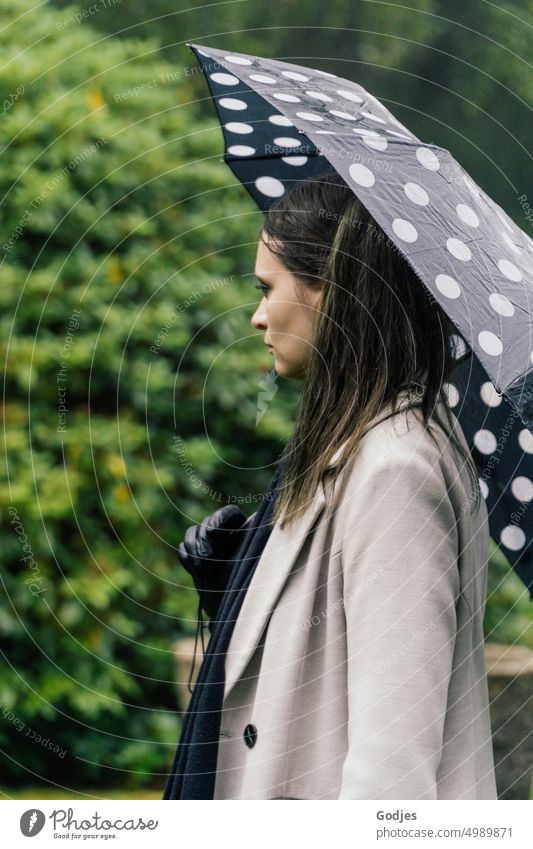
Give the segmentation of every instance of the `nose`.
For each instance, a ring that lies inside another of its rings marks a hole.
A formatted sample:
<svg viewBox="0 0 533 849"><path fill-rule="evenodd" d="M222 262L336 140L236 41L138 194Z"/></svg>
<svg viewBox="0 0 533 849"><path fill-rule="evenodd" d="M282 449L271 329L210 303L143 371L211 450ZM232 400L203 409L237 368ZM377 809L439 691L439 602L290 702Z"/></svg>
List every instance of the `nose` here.
<svg viewBox="0 0 533 849"><path fill-rule="evenodd" d="M251 323L254 328L260 330L266 330L267 326L266 298L264 296L251 318Z"/></svg>

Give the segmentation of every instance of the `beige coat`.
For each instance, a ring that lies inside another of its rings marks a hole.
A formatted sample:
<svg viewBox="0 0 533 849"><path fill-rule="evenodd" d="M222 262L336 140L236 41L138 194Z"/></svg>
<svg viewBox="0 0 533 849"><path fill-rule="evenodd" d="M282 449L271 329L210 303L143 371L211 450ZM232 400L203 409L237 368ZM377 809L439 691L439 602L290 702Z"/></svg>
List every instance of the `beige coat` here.
<svg viewBox="0 0 533 849"><path fill-rule="evenodd" d="M343 469L334 485L329 469L307 511L289 528L274 527L257 566L234 629L226 660L226 679L214 799L496 799L482 628L486 593L488 542L487 512L484 499L476 516L467 471L444 433L438 428L439 450L432 442L405 393L401 397L403 412L386 419L384 410L365 435L358 452ZM459 436L466 446L460 426L454 416Z"/></svg>

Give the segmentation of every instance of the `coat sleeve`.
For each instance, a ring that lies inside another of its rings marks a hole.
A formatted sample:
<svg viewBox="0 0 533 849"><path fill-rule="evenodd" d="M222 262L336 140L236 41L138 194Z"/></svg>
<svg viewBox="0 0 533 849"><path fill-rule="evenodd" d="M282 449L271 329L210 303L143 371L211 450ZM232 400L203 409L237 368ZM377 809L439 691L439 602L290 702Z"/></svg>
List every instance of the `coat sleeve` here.
<svg viewBox="0 0 533 849"><path fill-rule="evenodd" d="M347 651L348 748L342 771L340 799L437 799L437 771L441 757L443 733L456 635L456 606L460 592L458 564L458 535L456 518L441 468L421 452L414 452L406 459L397 459L391 449L378 462L367 464L365 477L349 488L348 520L343 535L341 555L343 574Z"/></svg>

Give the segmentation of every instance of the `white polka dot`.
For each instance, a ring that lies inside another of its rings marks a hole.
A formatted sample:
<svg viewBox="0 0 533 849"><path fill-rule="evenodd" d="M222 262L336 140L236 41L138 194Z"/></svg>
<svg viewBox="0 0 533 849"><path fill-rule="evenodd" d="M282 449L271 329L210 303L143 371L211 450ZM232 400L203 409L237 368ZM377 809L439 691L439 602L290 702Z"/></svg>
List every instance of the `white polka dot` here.
<svg viewBox="0 0 533 849"><path fill-rule="evenodd" d="M255 184L258 190L263 194L270 197L278 197L284 194L285 188L282 182L275 178L268 176L261 176L255 180Z"/></svg>
<svg viewBox="0 0 533 849"><path fill-rule="evenodd" d="M460 204L456 206L456 211L458 216L463 222L469 226L474 227L478 227L480 222L478 217L474 210L469 206L464 204Z"/></svg>
<svg viewBox="0 0 533 849"><path fill-rule="evenodd" d="M514 242L509 236L506 232L502 231L501 234L502 238L506 244L513 252L520 255L522 251L520 247L514 243Z"/></svg>
<svg viewBox="0 0 533 849"><path fill-rule="evenodd" d="M449 238L446 244L448 251L456 258L462 261L467 261L471 259L471 250L465 243L458 239L454 238Z"/></svg>
<svg viewBox="0 0 533 849"><path fill-rule="evenodd" d="M434 279L438 289L445 297L454 299L459 297L461 294L461 288L455 279L445 274L440 274Z"/></svg>
<svg viewBox="0 0 533 849"><path fill-rule="evenodd" d="M320 101L327 102L331 102L334 100L330 96L325 94L321 92L317 92L312 90L306 90L305 93L311 98L316 99Z"/></svg>
<svg viewBox="0 0 533 849"><path fill-rule="evenodd" d="M495 435L487 429L483 429L476 431L473 438L474 444L478 451L488 455L493 453L497 446L497 441Z"/></svg>
<svg viewBox="0 0 533 849"><path fill-rule="evenodd" d="M233 155L240 156L249 156L253 155L256 151L254 147L246 145L233 145L227 148L227 152Z"/></svg>
<svg viewBox="0 0 533 849"><path fill-rule="evenodd" d="M274 142L277 146L282 147L301 147L301 140L297 138L287 137L275 137Z"/></svg>
<svg viewBox="0 0 533 849"><path fill-rule="evenodd" d="M382 136L378 136L375 138L367 136L363 136L363 141L368 148L379 151L383 151L387 149L388 143L386 139Z"/></svg>
<svg viewBox="0 0 533 849"><path fill-rule="evenodd" d="M446 393L448 401L449 406L453 408L456 407L459 402L460 398L459 393L455 385L451 383L445 383L443 387Z"/></svg>
<svg viewBox="0 0 533 849"><path fill-rule="evenodd" d="M229 132L241 134L247 134L253 132L253 128L250 124L237 122L229 122L224 125Z"/></svg>
<svg viewBox="0 0 533 849"><path fill-rule="evenodd" d="M498 356L501 354L503 347L500 339L493 333L489 331L483 331L478 334L478 341L482 349L487 353L494 356Z"/></svg>
<svg viewBox="0 0 533 849"><path fill-rule="evenodd" d="M416 154L417 159L421 165L429 170L435 171L439 169L440 165L439 159L433 151L425 147L417 147Z"/></svg>
<svg viewBox="0 0 533 849"><path fill-rule="evenodd" d="M533 482L527 477L523 476L519 476L514 479L511 485L511 490L515 498L523 502L530 502L533 498Z"/></svg>
<svg viewBox="0 0 533 849"><path fill-rule="evenodd" d="M354 102L358 103L362 103L363 99L357 94L348 90L342 89L338 89L340 90L336 90L339 95L345 99Z"/></svg>
<svg viewBox="0 0 533 849"><path fill-rule="evenodd" d="M370 169L363 165L359 164L352 164L349 168L350 177L359 185L368 188L375 184L375 178Z"/></svg>
<svg viewBox="0 0 533 849"><path fill-rule="evenodd" d="M479 478L480 489L483 497L486 500L488 497L489 493L489 489L487 484L484 479Z"/></svg>
<svg viewBox="0 0 533 849"><path fill-rule="evenodd" d="M299 156L296 155L292 156L282 156L281 160L285 163L292 166L301 166L305 164L308 160L308 156Z"/></svg>
<svg viewBox="0 0 533 849"><path fill-rule="evenodd" d="M241 65L252 65L252 60L247 58L238 56L226 55L225 60L231 63Z"/></svg>
<svg viewBox="0 0 533 849"><path fill-rule="evenodd" d="M322 134L335 135L337 134L333 131L329 130L316 130L317 135L318 134Z"/></svg>
<svg viewBox="0 0 533 849"><path fill-rule="evenodd" d="M290 119L283 115L274 114L270 116L268 120L272 123L278 126L294 126L293 122Z"/></svg>
<svg viewBox="0 0 533 849"><path fill-rule="evenodd" d="M343 111L334 109L330 109L332 110L329 110L330 114L343 119L352 121L356 120L355 116Z"/></svg>
<svg viewBox="0 0 533 849"><path fill-rule="evenodd" d="M332 73L316 69L316 73L317 73L324 76L335 79L338 79L337 75L336 75Z"/></svg>
<svg viewBox="0 0 533 849"><path fill-rule="evenodd" d="M309 81L309 77L301 73L290 71L282 71L282 75L287 78L292 80L301 81Z"/></svg>
<svg viewBox="0 0 533 849"><path fill-rule="evenodd" d="M522 279L522 275L520 271L515 264L507 260L503 259L498 261L498 267L502 274L507 278L514 282L518 282Z"/></svg>
<svg viewBox="0 0 533 849"><path fill-rule="evenodd" d="M250 74L250 79L260 83L269 85L278 83L278 80L274 77L264 74Z"/></svg>
<svg viewBox="0 0 533 849"><path fill-rule="evenodd" d="M519 432L518 439L519 445L522 451L529 454L533 454L533 435L528 429L524 428Z"/></svg>
<svg viewBox="0 0 533 849"><path fill-rule="evenodd" d="M304 120L315 122L321 122L325 119L323 117L315 113L307 112L296 112L297 116Z"/></svg>
<svg viewBox="0 0 533 849"><path fill-rule="evenodd" d="M412 182L407 182L404 186L405 193L410 200L416 204L421 206L425 206L429 204L429 196L423 187L416 183Z"/></svg>
<svg viewBox="0 0 533 849"><path fill-rule="evenodd" d="M500 315L508 317L513 315L515 311L512 303L505 295L498 293L492 293L489 297L489 301L492 308Z"/></svg>
<svg viewBox="0 0 533 849"><path fill-rule="evenodd" d="M413 242L417 240L418 236L418 232L412 223L400 218L397 218L391 223L394 231L398 237L407 242Z"/></svg>
<svg viewBox="0 0 533 849"><path fill-rule="evenodd" d="M240 82L238 78L228 73L217 73L219 72L210 74L210 78L215 82L222 85L234 85Z"/></svg>
<svg viewBox="0 0 533 849"><path fill-rule="evenodd" d="M500 405L502 401L502 397L496 390L492 382L490 381L485 381L480 388L480 397L485 404L490 407L496 407Z"/></svg>
<svg viewBox="0 0 533 849"><path fill-rule="evenodd" d="M301 102L300 98L294 95L289 94L281 92L275 92L272 96L278 100L291 103Z"/></svg>
<svg viewBox="0 0 533 849"><path fill-rule="evenodd" d="M371 120L382 124L386 124L386 121L371 113L362 110L360 114Z"/></svg>
<svg viewBox="0 0 533 849"><path fill-rule="evenodd" d="M513 551L518 550L524 546L526 539L523 530L513 525L508 525L501 531L500 539L504 546Z"/></svg>
<svg viewBox="0 0 533 849"><path fill-rule="evenodd" d="M247 108L247 104L243 101L235 98L231 98L223 97L218 100L218 104L224 108L232 110L243 110Z"/></svg>
<svg viewBox="0 0 533 849"><path fill-rule="evenodd" d="M373 130L369 130L365 128L356 127L352 128L353 132L364 137L373 138L377 139L381 137L377 131Z"/></svg>

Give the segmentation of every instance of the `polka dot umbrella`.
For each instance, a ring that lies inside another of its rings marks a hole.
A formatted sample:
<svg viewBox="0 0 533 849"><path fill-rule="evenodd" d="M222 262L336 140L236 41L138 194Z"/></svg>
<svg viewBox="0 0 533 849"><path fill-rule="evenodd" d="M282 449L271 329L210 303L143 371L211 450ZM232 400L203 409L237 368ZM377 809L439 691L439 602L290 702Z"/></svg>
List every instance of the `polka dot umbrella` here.
<svg viewBox="0 0 533 849"><path fill-rule="evenodd" d="M358 84L326 72L284 62L190 44L204 72L217 109L225 140L225 160L263 212L296 181L308 179L334 167L411 265L427 289L444 308L457 328L456 349L458 363L447 386L449 401L461 425L478 468L482 493L487 502L491 535L528 588L533 601L533 512L533 359L529 294L533 292L533 242L465 172L446 149L421 142L377 100Z"/></svg>

